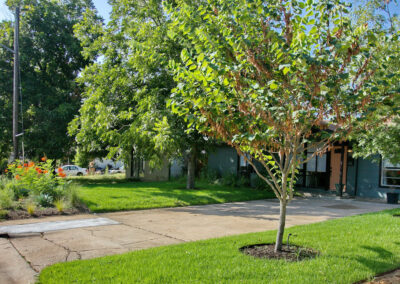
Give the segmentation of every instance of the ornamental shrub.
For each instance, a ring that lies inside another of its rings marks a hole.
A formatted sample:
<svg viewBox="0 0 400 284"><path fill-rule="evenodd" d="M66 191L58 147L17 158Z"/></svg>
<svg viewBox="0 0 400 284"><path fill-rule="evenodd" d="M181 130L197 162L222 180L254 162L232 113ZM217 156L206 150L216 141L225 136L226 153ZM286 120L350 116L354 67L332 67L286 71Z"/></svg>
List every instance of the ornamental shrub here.
<svg viewBox="0 0 400 284"><path fill-rule="evenodd" d="M33 162L25 163L18 161L16 163L8 165L7 171L12 179L8 186L12 188L15 194L18 198L25 197L29 194L38 197L38 200L49 200L49 202L45 201L38 203L41 205L51 206L54 200L63 195L63 191L66 183L65 178L65 174L60 167L58 170L58 174L54 174L54 170L52 166L52 160L48 160L44 158L37 164Z"/></svg>
<svg viewBox="0 0 400 284"><path fill-rule="evenodd" d="M52 165L52 160L47 160L45 157L39 163L18 161L12 164L8 165L4 175L0 178L0 209L12 208L13 204L27 203L43 207L53 207L55 201L60 200L68 201L72 204L78 203L76 193L70 193L71 181L66 181L66 175L61 167L56 174Z"/></svg>
<svg viewBox="0 0 400 284"><path fill-rule="evenodd" d="M13 208L14 202L14 195L13 191L7 188L2 188L4 189L0 189L0 209L9 209Z"/></svg>

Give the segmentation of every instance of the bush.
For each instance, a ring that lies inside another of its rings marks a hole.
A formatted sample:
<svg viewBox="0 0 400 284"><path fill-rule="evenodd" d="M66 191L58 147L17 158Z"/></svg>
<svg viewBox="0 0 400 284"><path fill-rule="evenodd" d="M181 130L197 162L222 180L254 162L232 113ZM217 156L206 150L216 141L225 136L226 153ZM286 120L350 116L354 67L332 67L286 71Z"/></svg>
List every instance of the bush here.
<svg viewBox="0 0 400 284"><path fill-rule="evenodd" d="M78 207L82 204L81 203L80 199L78 195L78 190L76 185L75 184L71 184L66 188L65 197L68 200L71 207Z"/></svg>
<svg viewBox="0 0 400 284"><path fill-rule="evenodd" d="M66 182L64 178L66 176L60 167L58 175L54 174L54 170L52 166L52 161L43 158L42 162L36 164L32 162L26 163L17 162L8 166L7 170L11 176L11 180L8 184L8 187L12 188L17 198L21 198L25 197L29 194L36 197L40 205L45 206L44 203L48 205L53 203L53 201L60 198L63 194Z"/></svg>
<svg viewBox="0 0 400 284"><path fill-rule="evenodd" d="M257 189L258 189L262 190L269 189L269 187L267 183L257 175L255 175L251 177L251 186Z"/></svg>
<svg viewBox="0 0 400 284"><path fill-rule="evenodd" d="M28 214L32 216L35 212L36 208L36 204L31 200L29 200L26 204L26 209L28 213Z"/></svg>
<svg viewBox="0 0 400 284"><path fill-rule="evenodd" d="M218 172L215 170L210 169L206 168L205 168L201 171L200 175L200 179L208 182L209 183L214 183L219 177Z"/></svg>
<svg viewBox="0 0 400 284"><path fill-rule="evenodd" d="M7 176L0 177L0 209L6 209L14 207L18 204L28 211L29 214L33 214L37 206L46 207L51 207L56 206L58 210L64 210L67 205L75 206L79 204L79 199L77 193L76 187L71 184L72 181L67 181L61 167L58 171L58 174L54 174L54 170L52 166L52 161L43 158L42 161L36 164L32 162L26 163L17 162L8 166L5 171Z"/></svg>
<svg viewBox="0 0 400 284"><path fill-rule="evenodd" d="M37 195L35 199L36 203L43 207L51 207L53 206L54 198L50 195L42 193L38 195Z"/></svg>
<svg viewBox="0 0 400 284"><path fill-rule="evenodd" d="M241 187L249 186L249 179L242 175L237 175L232 173L225 175L222 179L222 184L226 186Z"/></svg>
<svg viewBox="0 0 400 284"><path fill-rule="evenodd" d="M5 219L6 218L8 214L8 210L6 210L0 209L0 219Z"/></svg>
<svg viewBox="0 0 400 284"><path fill-rule="evenodd" d="M54 206L56 207L59 212L63 212L66 207L66 204L64 200L63 199L59 199L54 202Z"/></svg>
<svg viewBox="0 0 400 284"><path fill-rule="evenodd" d="M4 189L0 189L0 209L12 209L14 206L14 193L11 189L7 188L2 188Z"/></svg>
<svg viewBox="0 0 400 284"><path fill-rule="evenodd" d="M7 168L8 164L8 160L5 158L1 159L0 160L0 173L3 173Z"/></svg>

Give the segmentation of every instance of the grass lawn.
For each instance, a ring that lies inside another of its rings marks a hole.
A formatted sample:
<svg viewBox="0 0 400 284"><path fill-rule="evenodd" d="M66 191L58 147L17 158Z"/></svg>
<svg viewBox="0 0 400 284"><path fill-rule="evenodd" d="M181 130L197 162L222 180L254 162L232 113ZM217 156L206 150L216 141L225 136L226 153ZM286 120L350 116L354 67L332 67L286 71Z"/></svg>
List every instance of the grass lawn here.
<svg viewBox="0 0 400 284"><path fill-rule="evenodd" d="M186 190L184 182L128 182L121 180L87 179L74 180L81 183L78 194L80 198L88 207L93 212L105 212L166 207L172 207L192 205L208 204L262 199L275 197L272 191L261 190L257 190L249 188L235 188L227 186L209 184L204 182L197 182L195 186L199 188L195 190Z"/></svg>
<svg viewBox="0 0 400 284"><path fill-rule="evenodd" d="M240 247L251 244L274 242L275 231L271 231L234 236L142 250L120 255L109 256L96 259L57 264L46 268L41 272L39 279L40 283L240 283L353 283L357 281L370 278L377 274L396 268L400 266L400 218L391 216L395 212L400 213L400 209L355 216L308 225L298 226L287 229L286 233L290 232L298 235L292 239L293 244L314 248L321 254L315 259L291 263L279 260L256 259L238 252Z"/></svg>

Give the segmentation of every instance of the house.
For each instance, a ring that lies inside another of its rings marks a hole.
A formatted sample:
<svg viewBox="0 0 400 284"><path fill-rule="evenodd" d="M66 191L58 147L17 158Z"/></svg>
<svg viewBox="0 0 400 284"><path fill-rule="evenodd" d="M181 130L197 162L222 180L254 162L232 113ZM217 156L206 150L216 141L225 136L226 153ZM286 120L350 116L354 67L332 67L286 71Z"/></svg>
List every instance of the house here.
<svg viewBox="0 0 400 284"><path fill-rule="evenodd" d="M182 161L178 159L171 160L165 159L156 167L152 167L149 161L146 161L142 159L130 159L125 170L125 174L127 178L134 178L139 179L143 181L167 181L173 178L179 177L183 175L183 170L184 166Z"/></svg>
<svg viewBox="0 0 400 284"><path fill-rule="evenodd" d="M400 192L400 164L394 165L383 159L378 162L360 158L353 159L351 145L348 142L336 143L324 154L313 158L307 163L301 166L297 180L297 188L310 188L323 189L331 191L336 191L336 186L343 183L343 191L345 195L369 198L386 198L386 192L397 190ZM246 163L245 159L237 154L236 150L228 146L220 146L214 152L209 153L208 162L208 170L214 171L221 176L232 174L238 175L243 174L249 174L252 178L256 175L249 165ZM306 157L312 155L312 152L305 152Z"/></svg>

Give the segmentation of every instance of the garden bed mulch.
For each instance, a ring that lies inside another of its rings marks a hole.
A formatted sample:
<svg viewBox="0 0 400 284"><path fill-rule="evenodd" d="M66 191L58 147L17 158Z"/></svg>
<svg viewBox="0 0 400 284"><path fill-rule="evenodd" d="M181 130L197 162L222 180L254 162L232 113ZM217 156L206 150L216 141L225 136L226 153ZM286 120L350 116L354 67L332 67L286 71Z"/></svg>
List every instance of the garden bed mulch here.
<svg viewBox="0 0 400 284"><path fill-rule="evenodd" d="M59 211L55 208L42 208L35 210L34 214L30 215L27 211L23 210L10 210L3 216L3 220L17 220L21 219L38 218L51 216L64 215L73 215L85 213L89 213L89 209L82 207L78 208L72 208L64 209L63 211Z"/></svg>
<svg viewBox="0 0 400 284"><path fill-rule="evenodd" d="M296 246L295 245L287 246L286 245L282 247L282 251L278 252L274 251L275 244L254 244L256 245L251 245L240 248L240 251L245 254L250 255L257 258L278 259L284 259L289 262L300 261L308 259L315 258L319 253L313 249Z"/></svg>
<svg viewBox="0 0 400 284"><path fill-rule="evenodd" d="M357 282L354 284L399 284L400 282L400 268L375 276L373 280L363 281Z"/></svg>

